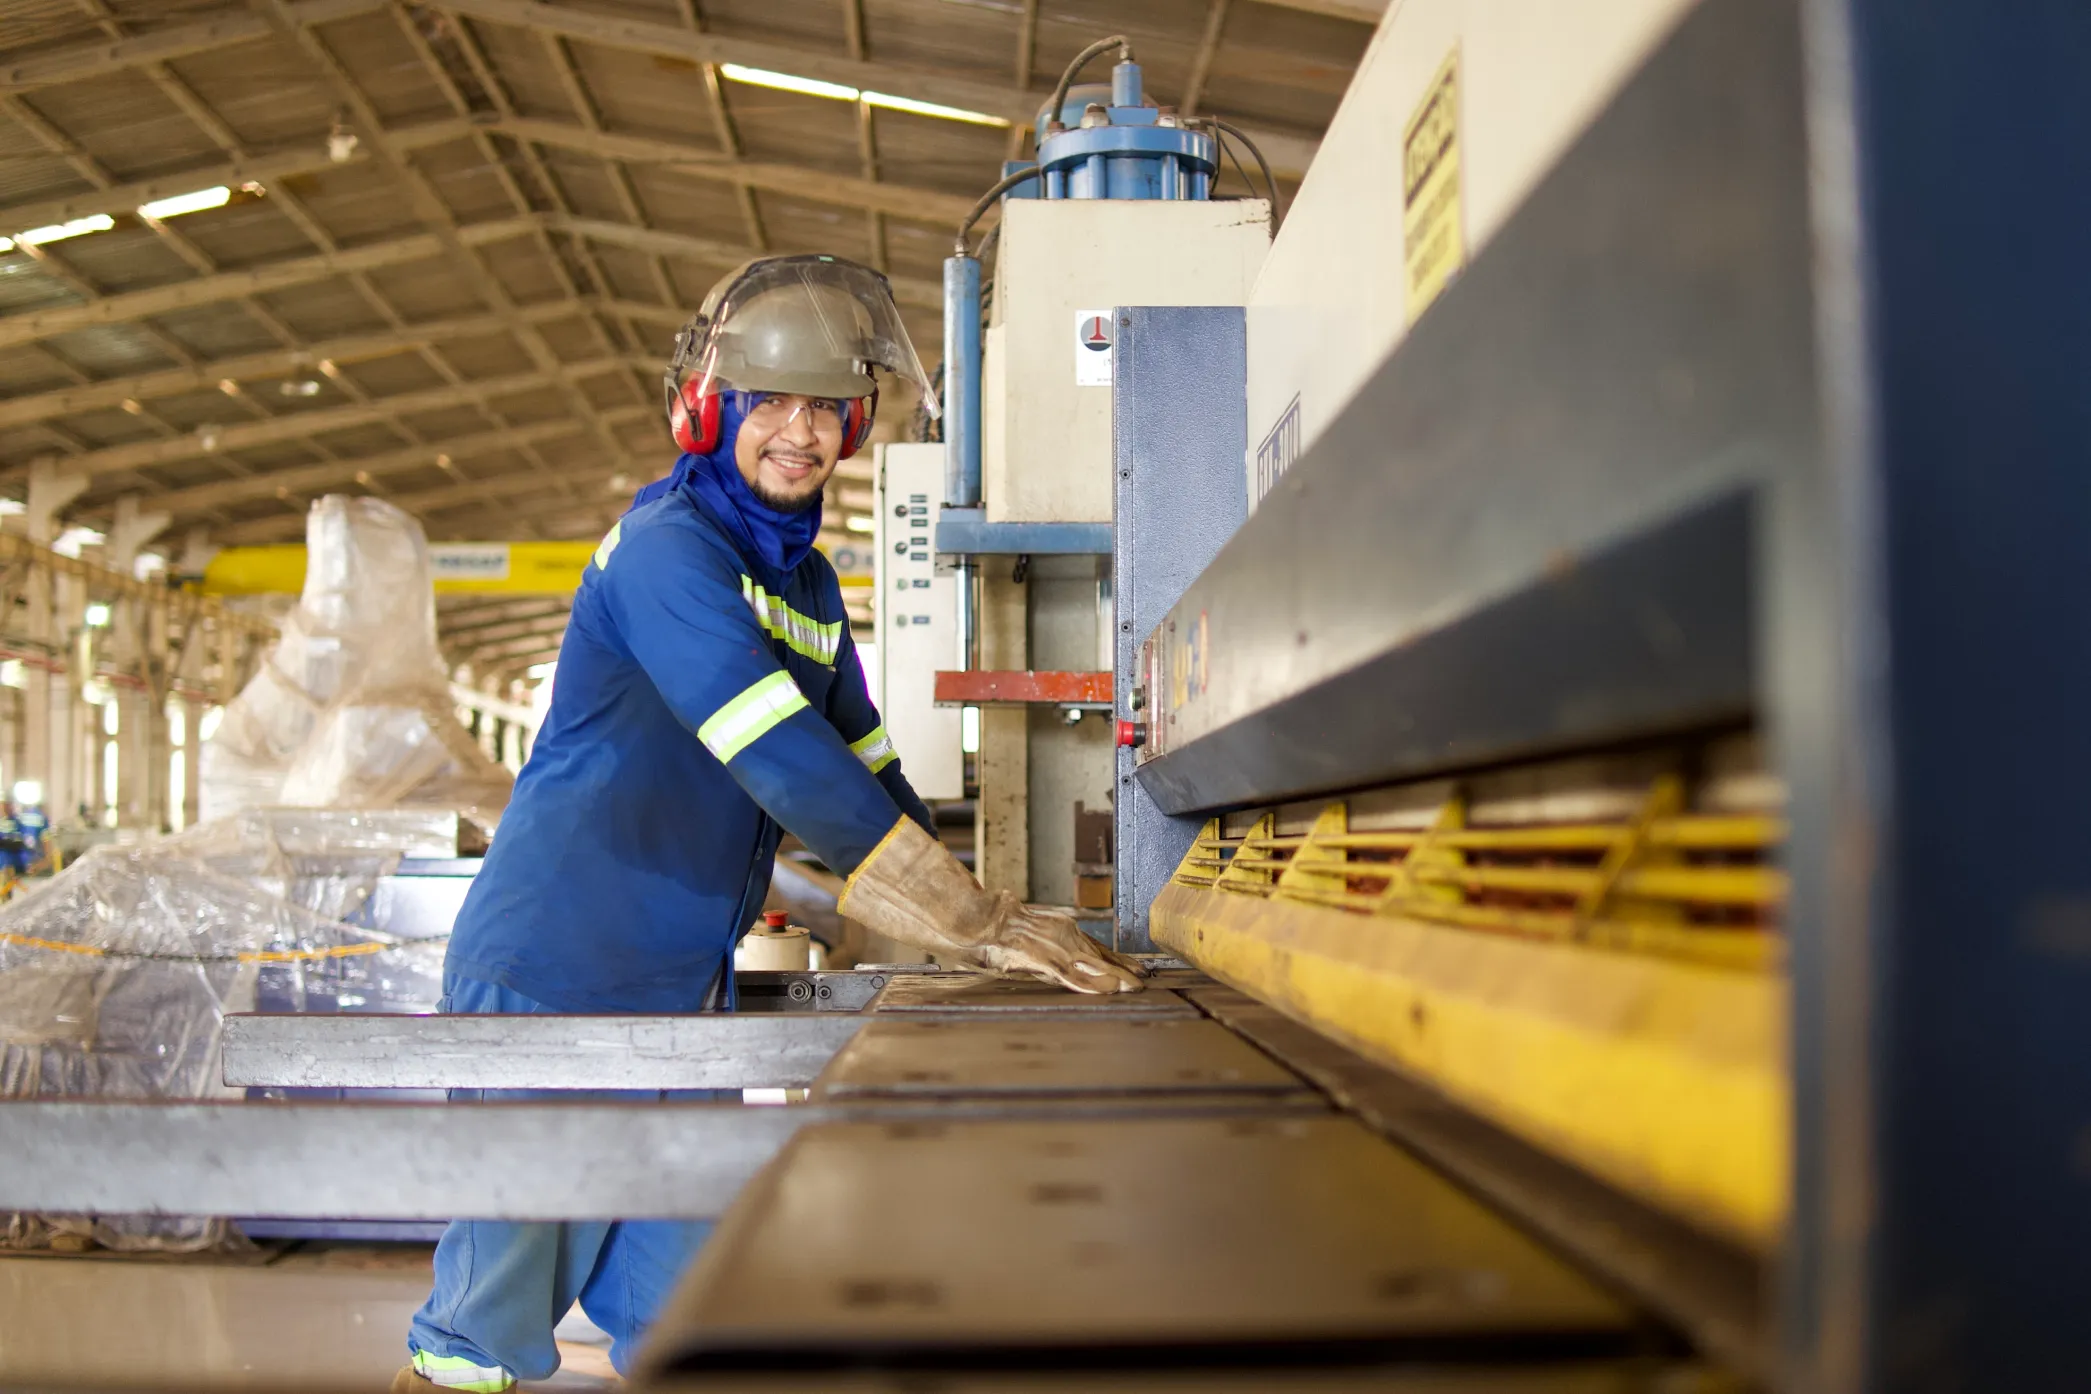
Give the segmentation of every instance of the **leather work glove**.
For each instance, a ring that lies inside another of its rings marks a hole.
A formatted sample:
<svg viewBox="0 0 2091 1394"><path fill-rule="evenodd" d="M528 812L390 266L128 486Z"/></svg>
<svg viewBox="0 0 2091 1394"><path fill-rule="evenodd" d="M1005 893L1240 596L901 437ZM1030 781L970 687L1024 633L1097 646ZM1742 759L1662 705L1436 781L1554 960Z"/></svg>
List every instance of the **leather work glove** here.
<svg viewBox="0 0 2091 1394"><path fill-rule="evenodd" d="M1066 914L1020 903L1008 891L988 893L950 852L910 819L903 817L848 879L837 910L881 935L1002 975L1030 974L1081 993L1102 994L1139 991L1144 987L1140 965L1087 937Z"/></svg>

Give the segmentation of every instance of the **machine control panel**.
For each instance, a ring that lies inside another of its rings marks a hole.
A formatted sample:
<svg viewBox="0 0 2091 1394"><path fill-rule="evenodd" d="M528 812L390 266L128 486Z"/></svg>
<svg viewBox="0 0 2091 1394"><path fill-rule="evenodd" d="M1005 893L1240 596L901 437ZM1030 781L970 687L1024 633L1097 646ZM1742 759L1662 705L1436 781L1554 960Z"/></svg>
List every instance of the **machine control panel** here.
<svg viewBox="0 0 2091 1394"><path fill-rule="evenodd" d="M934 672L953 667L957 644L956 580L937 573L933 540L943 491L943 446L936 444L892 444L878 447L875 458L874 514L876 657L872 691L911 785L926 799L964 797L961 710L934 706Z"/></svg>

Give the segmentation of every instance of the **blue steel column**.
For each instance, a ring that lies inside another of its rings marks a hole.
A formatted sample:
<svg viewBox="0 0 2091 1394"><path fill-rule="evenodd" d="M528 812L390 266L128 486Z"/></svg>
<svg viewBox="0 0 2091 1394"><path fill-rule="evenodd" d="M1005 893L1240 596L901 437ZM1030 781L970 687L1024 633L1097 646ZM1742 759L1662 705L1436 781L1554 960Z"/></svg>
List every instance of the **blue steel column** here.
<svg viewBox="0 0 2091 1394"><path fill-rule="evenodd" d="M944 265L944 343L945 503L947 507L975 507L981 498L981 334L980 319L981 263L968 255L948 257ZM963 558L957 566L957 650L954 667L964 671L975 667L977 617L972 560Z"/></svg>
<svg viewBox="0 0 2091 1394"><path fill-rule="evenodd" d="M1793 802L1796 1188L1785 1297L1788 1380L1794 1392L2091 1389L2091 605L2091 179L2091 7L2081 1L1805 0L1827 464L1821 492L1784 510L1780 524L1820 527L1818 583L1786 611L1806 621L1781 642Z"/></svg>

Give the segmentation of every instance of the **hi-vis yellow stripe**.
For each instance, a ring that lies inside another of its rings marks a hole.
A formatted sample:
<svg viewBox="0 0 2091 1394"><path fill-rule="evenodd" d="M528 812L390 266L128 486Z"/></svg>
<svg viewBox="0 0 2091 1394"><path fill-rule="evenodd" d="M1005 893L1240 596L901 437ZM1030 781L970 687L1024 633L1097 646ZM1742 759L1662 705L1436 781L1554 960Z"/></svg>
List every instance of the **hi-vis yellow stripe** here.
<svg viewBox="0 0 2091 1394"><path fill-rule="evenodd" d="M592 555L594 563L599 570L606 569L608 561L621 539L621 519L614 523Z"/></svg>
<svg viewBox="0 0 2091 1394"><path fill-rule="evenodd" d="M828 666L833 666L839 652L842 622L823 624L792 609L779 598L770 595L749 577L742 575L743 594L762 628L773 637L784 641L791 650Z"/></svg>
<svg viewBox="0 0 2091 1394"><path fill-rule="evenodd" d="M698 738L722 763L731 761L740 752L797 711L808 708L808 703L788 673L780 670L755 682L719 709L698 728Z"/></svg>
<svg viewBox="0 0 2091 1394"><path fill-rule="evenodd" d="M897 752L885 727L881 724L870 733L850 744L850 748L872 773L877 773L897 759Z"/></svg>

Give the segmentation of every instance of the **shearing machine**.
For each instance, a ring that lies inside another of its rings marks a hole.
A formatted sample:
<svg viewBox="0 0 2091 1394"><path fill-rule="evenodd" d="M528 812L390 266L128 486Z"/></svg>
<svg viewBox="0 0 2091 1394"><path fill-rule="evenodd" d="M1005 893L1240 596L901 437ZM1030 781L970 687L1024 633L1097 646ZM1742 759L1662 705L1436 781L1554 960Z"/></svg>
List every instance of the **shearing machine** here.
<svg viewBox="0 0 2091 1394"><path fill-rule="evenodd" d="M910 966L765 978L740 1015L660 1018L246 1018L226 1025L226 1082L254 1087L808 1088L787 1106L583 1102L473 1107L471 1129L432 1126L444 1104L0 1104L0 1206L361 1217L723 1217L650 1341L653 1388L1553 1391L2021 1391L2083 1388L2091 1378L2091 857L2084 853L2091 653L2076 582L2090 533L2091 194L2069 177L2091 135L2091 14L2080 5L1823 0L1641 0L1597 7L1412 0L1392 8L1275 241L1237 257L1241 220L1199 206L1204 138L1118 86L1045 124L1045 200L1008 204L993 313L959 321L953 361L985 362L983 392L950 391L961 441L982 421L987 465L961 451L942 491L923 457L893 475L895 593L964 645L947 700L975 701L1042 650L1110 654L1103 695L1033 704L982 737L982 798L1004 780L982 875L1080 888L1097 870L1031 810L1110 809L1111 907L1094 928L1154 965L1147 992L1100 999ZM1050 278L1050 233L1181 212L1202 239L1200 285L1148 300ZM1025 383L1050 374L1070 443L1060 475L1027 458ZM1082 333L1110 334L1108 394L1083 378ZM1085 763L1107 701L1117 745L1102 780ZM1108 472L1082 452L1108 400Z"/></svg>

